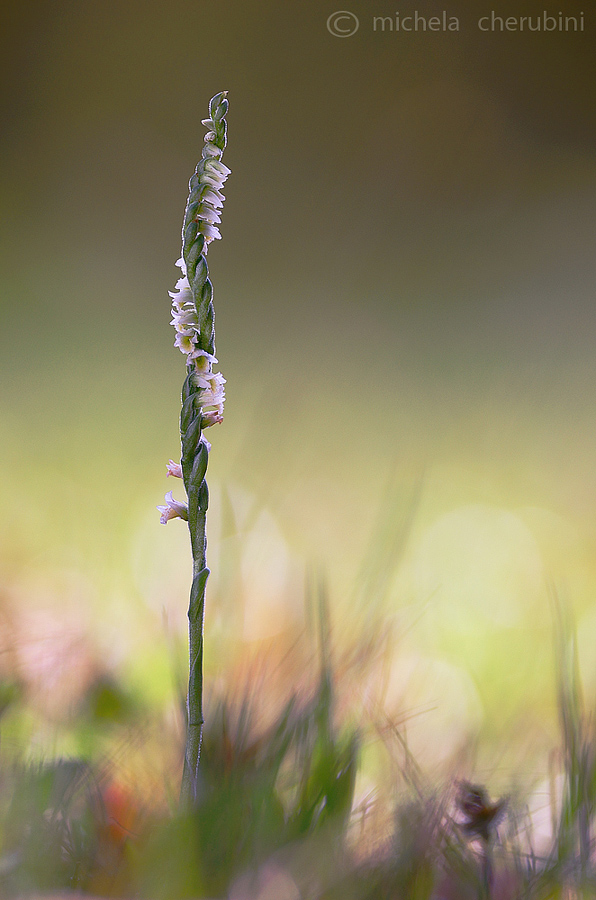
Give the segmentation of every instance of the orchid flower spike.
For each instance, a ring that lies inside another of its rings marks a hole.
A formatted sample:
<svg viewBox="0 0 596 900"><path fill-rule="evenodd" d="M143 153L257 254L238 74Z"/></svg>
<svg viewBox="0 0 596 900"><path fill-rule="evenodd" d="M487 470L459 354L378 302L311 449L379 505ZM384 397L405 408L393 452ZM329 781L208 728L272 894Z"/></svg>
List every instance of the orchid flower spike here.
<svg viewBox="0 0 596 900"><path fill-rule="evenodd" d="M176 263L182 273L175 286L175 290L170 292L172 317L171 322L176 331L174 345L186 356L188 369L195 375L195 383L198 388L196 404L202 411L202 428L222 422L225 397L224 387L225 380L221 374L213 372L213 365L218 362L213 354L213 317L212 290L205 257L210 242L222 238L218 228L224 200L222 188L231 171L221 160L226 142L226 125L224 117L227 105L224 93L215 98L210 107L210 117L202 122L209 129L206 135L202 156L189 185L190 190L183 227L183 255Z"/></svg>

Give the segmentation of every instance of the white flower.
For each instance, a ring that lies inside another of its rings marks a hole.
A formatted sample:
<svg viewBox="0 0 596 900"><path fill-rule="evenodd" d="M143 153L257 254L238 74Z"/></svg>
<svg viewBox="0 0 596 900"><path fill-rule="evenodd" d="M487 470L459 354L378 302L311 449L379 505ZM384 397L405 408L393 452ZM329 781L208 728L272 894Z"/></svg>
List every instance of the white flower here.
<svg viewBox="0 0 596 900"><path fill-rule="evenodd" d="M175 326L177 332L181 334L188 335L198 332L198 324L196 310L193 308L180 311L172 309L172 319L170 323Z"/></svg>
<svg viewBox="0 0 596 900"><path fill-rule="evenodd" d="M175 328L177 333L175 341L175 345L185 354L190 354L194 349L199 330L198 320L192 292L186 274L176 282L175 291L168 292L172 300L172 316L171 323ZM177 263L185 271L184 263L181 258Z"/></svg>
<svg viewBox="0 0 596 900"><path fill-rule="evenodd" d="M223 194L219 190L215 190L211 187L205 186L206 189L202 192L201 198L201 202L209 203L212 206L218 209L222 209L225 198Z"/></svg>
<svg viewBox="0 0 596 900"><path fill-rule="evenodd" d="M190 303L194 305L194 300L188 279L186 275L176 281L175 290L173 291L168 291L169 295L177 306L181 307Z"/></svg>
<svg viewBox="0 0 596 900"><path fill-rule="evenodd" d="M209 427L216 424L221 424L223 421L223 410L218 409L210 411L206 412L203 412L202 419L202 427Z"/></svg>
<svg viewBox="0 0 596 900"><path fill-rule="evenodd" d="M200 373L211 373L211 368L213 364L217 364L218 361L216 357L204 350L200 349L196 349L193 353L193 358L197 372Z"/></svg>
<svg viewBox="0 0 596 900"><path fill-rule="evenodd" d="M209 140L209 133L206 137L206 141L205 145L203 149L203 157L209 156L210 157L217 157L221 152L220 148Z"/></svg>
<svg viewBox="0 0 596 900"><path fill-rule="evenodd" d="M202 219L199 223L199 232L204 235L205 239L207 243L215 239L217 240L221 239L221 235L217 227L211 225L207 222Z"/></svg>
<svg viewBox="0 0 596 900"><path fill-rule="evenodd" d="M209 203L202 201L198 209L198 213L199 218L211 224L217 224L221 222L221 216Z"/></svg>
<svg viewBox="0 0 596 900"><path fill-rule="evenodd" d="M199 388L199 397L200 405L206 406L218 404L224 400L224 385L226 380L221 373L201 373L197 372L194 377L195 382Z"/></svg>
<svg viewBox="0 0 596 900"><path fill-rule="evenodd" d="M205 164L205 168L216 173L225 180L231 173L231 169L229 168L219 160L209 159Z"/></svg>
<svg viewBox="0 0 596 900"><path fill-rule="evenodd" d="M196 348L192 338L196 336L196 331L186 332L178 331L175 338L174 346L178 347L182 352L190 356Z"/></svg>
<svg viewBox="0 0 596 900"><path fill-rule="evenodd" d="M201 182L213 188L219 192L226 180L226 177L222 177L222 176L215 172L209 171L205 171L201 177Z"/></svg>
<svg viewBox="0 0 596 900"><path fill-rule="evenodd" d="M199 389L197 396L197 404L202 408L202 427L206 427L223 422L223 416L225 397L224 385L226 380L221 373L203 372L197 371L194 376L195 383Z"/></svg>
<svg viewBox="0 0 596 900"><path fill-rule="evenodd" d="M158 505L157 508L161 513L160 520L161 524L166 524L171 519L178 517L188 521L188 508L185 503L174 500L171 490L165 495L166 505Z"/></svg>
<svg viewBox="0 0 596 900"><path fill-rule="evenodd" d="M167 465L167 470L166 477L173 476L178 478L182 478L183 476L181 465L170 459Z"/></svg>

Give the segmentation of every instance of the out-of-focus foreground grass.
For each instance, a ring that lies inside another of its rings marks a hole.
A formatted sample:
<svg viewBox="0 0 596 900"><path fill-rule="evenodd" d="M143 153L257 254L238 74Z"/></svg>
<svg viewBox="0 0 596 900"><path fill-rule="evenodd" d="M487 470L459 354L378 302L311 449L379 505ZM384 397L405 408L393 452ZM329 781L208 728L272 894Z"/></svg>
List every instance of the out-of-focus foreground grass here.
<svg viewBox="0 0 596 900"><path fill-rule="evenodd" d="M9 753L4 755L0 788L0 880L4 897L55 895L63 891L112 897L183 898L227 897L231 900L265 900L401 898L405 900L589 898L596 887L592 837L596 810L596 735L581 694L573 629L567 608L555 598L560 739L552 751L545 784L508 777L510 792L494 803L484 785L465 779L475 768L471 733L430 773L415 759L407 740L407 722L386 714L378 676L386 661L387 645L379 633L361 634L350 652L334 660L327 598L321 582L313 590L311 641L298 638L235 669L229 684L211 690L202 755L198 803L191 811L176 808L182 742L176 717L142 707L115 681L99 673L82 694L76 716L60 724L84 752L72 756L26 762ZM2 722L25 715L17 681L2 688ZM439 745L450 741L450 732L438 729L431 739Z"/></svg>

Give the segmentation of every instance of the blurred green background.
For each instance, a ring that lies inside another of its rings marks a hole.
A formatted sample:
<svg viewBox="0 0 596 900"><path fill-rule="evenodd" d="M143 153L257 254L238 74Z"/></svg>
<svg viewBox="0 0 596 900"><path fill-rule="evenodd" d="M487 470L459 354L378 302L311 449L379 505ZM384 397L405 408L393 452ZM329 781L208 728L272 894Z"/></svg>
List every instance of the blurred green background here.
<svg viewBox="0 0 596 900"><path fill-rule="evenodd" d="M337 3L217 0L35 2L3 5L1 192L1 488L0 547L3 671L24 679L37 714L29 728L31 740L43 745L56 718L104 668L150 703L168 705L175 685L170 646L184 640L190 559L182 523L161 527L155 507L166 492L165 463L178 455L179 393L185 370L168 321L188 179L200 154L208 99L222 88L230 92L228 179L221 242L210 248L220 367L228 381L225 425L211 429L209 557L213 573L208 590L206 667L213 684L245 658L304 628L305 569L311 564L327 572L337 648L347 647L370 627L392 636L385 703L392 715L412 715L412 749L433 761L472 732L490 744L518 734L522 752L549 746L556 725L549 583L576 608L585 683L596 682L596 524L595 313L596 85L593 71L596 13L576 2L560 2L554 11L586 18L583 33L481 33L479 15L542 15L544 3L450 3L446 13L459 18L459 32L374 32L372 16L395 16L391 5L349 0L361 28L350 38L336 38L325 26ZM441 15L442 6L422 1L398 7L401 14Z"/></svg>

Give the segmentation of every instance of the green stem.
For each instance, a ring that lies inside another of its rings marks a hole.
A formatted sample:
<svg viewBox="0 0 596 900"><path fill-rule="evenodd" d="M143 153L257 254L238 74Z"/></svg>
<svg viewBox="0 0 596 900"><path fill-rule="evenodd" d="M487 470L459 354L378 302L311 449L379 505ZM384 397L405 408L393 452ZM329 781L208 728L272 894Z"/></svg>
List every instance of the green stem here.
<svg viewBox="0 0 596 900"><path fill-rule="evenodd" d="M182 804L193 804L197 798L197 784L204 718L202 706L203 680L203 628L204 622L205 588L209 572L205 564L206 541L205 537L206 515L206 504L197 518L195 534L190 533L193 546L193 577L188 614L189 622L189 678L187 708L187 736L181 794ZM206 482L203 482L206 495L207 491Z"/></svg>
<svg viewBox="0 0 596 900"><path fill-rule="evenodd" d="M198 773L204 719L202 705L203 683L203 635L205 592L209 571L206 565L206 516L208 504L208 489L205 477L208 461L208 445L202 438L201 420L202 414L200 407L196 408L197 391L192 382L192 372L188 374L184 387L181 422L182 455L181 460L184 481L188 497L188 520L193 560L193 575L188 613L189 625L189 679L187 705L187 733L181 795L181 802L188 807L196 802Z"/></svg>

